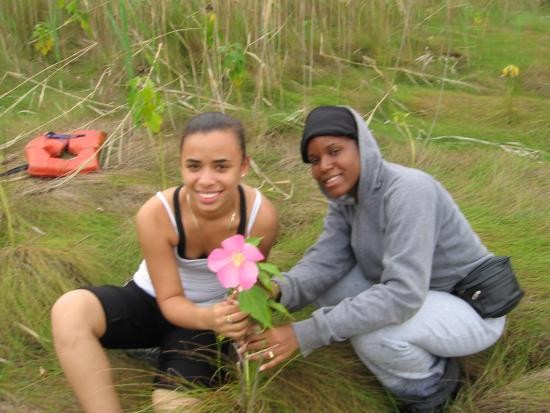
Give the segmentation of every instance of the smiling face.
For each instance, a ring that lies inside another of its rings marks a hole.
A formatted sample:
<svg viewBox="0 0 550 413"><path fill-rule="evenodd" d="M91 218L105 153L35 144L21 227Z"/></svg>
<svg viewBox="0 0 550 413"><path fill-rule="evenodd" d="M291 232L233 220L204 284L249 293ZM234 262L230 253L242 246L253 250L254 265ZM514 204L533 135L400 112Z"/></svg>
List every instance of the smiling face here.
<svg viewBox="0 0 550 413"><path fill-rule="evenodd" d="M186 136L182 144L181 157L181 169L187 192L198 212L209 213L218 211L222 212L228 208L233 208L237 194L236 189L240 181L241 174L247 173L248 165L248 158L244 156L237 136L232 129L222 129L205 132L197 132Z"/></svg>
<svg viewBox="0 0 550 413"><path fill-rule="evenodd" d="M307 157L308 161L311 165L311 174L325 192L329 198L337 198L343 195L349 194L355 197L361 169L359 152L356 140L347 137L327 136L318 136L310 140L307 147Z"/></svg>

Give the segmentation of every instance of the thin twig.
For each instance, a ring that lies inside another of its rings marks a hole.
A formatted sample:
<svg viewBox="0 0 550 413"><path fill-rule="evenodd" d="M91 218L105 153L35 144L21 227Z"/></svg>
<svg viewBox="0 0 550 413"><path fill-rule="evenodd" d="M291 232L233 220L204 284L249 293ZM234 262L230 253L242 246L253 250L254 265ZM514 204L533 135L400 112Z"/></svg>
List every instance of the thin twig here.
<svg viewBox="0 0 550 413"><path fill-rule="evenodd" d="M430 138L434 129L440 112L445 86L445 82L443 81L440 88L436 105L436 109L427 136L428 140ZM449 29L450 25L449 16L449 4L447 1L446 5L447 9L447 24L445 25L447 33L447 46L446 57L443 72L443 78L447 78L448 69L448 65L452 40Z"/></svg>
<svg viewBox="0 0 550 413"><path fill-rule="evenodd" d="M105 70L100 77L97 84L93 91L86 96L70 108L57 116L49 120L45 123L34 129L30 132L25 133L19 135L10 141L0 145L0 150L6 149L10 147L29 134L41 129L45 126L68 114L81 105L85 102L96 93L103 79L107 72L107 70Z"/></svg>
<svg viewBox="0 0 550 413"><path fill-rule="evenodd" d="M485 140L474 138L462 136L450 135L441 136L430 138L429 141L444 140L448 139L464 141L476 143L485 145L498 147L506 152L511 153L518 156L525 157L535 160L537 160L541 158L544 152L540 150L529 148L518 142L510 142L498 143L492 142Z"/></svg>
<svg viewBox="0 0 550 413"><path fill-rule="evenodd" d="M82 97L48 85L43 82L39 82L31 78L26 78L26 81L30 81L31 83L38 84L43 86L43 88L50 89L58 93L77 99L81 99ZM89 100L89 102L111 108L114 107L112 104L102 102L94 100ZM6 75L9 75L13 77L21 79L26 77L22 74L13 72L6 72Z"/></svg>
<svg viewBox="0 0 550 413"><path fill-rule="evenodd" d="M28 174L24 174L26 175L23 175L6 179L0 180L0 184L6 182L11 182L23 180L30 178Z"/></svg>
<svg viewBox="0 0 550 413"><path fill-rule="evenodd" d="M380 70L397 71L401 72L422 78L430 79L449 83L474 89L474 90L479 91L483 89L477 85L473 85L463 81L446 78L441 78L440 76L423 73L400 67L381 67L376 65L358 62L323 53L320 51L321 56L352 65L360 66L374 69L375 70Z"/></svg>
<svg viewBox="0 0 550 413"><path fill-rule="evenodd" d="M396 91L397 87L396 86L392 86L390 90L386 93L369 113L369 117L366 121L367 126L369 126L372 120L375 113L380 106L386 99L386 98L390 96L390 94ZM366 114L362 117L365 118Z"/></svg>
<svg viewBox="0 0 550 413"><path fill-rule="evenodd" d="M281 189L264 173L261 170L258 166L253 159L250 159L250 164L255 173L271 185L272 188L283 195L285 200L290 200L293 194L294 185L292 183L291 188L291 192L289 193L286 192Z"/></svg>
<svg viewBox="0 0 550 413"><path fill-rule="evenodd" d="M62 60L51 65L36 73L27 79L10 90L1 95L0 94L0 99L4 98L17 89L32 79L43 73L47 71L51 68L58 65L64 63L61 68L65 67L65 66L85 53L98 44L97 41L89 46L76 52L70 56ZM73 59L74 55L77 58Z"/></svg>
<svg viewBox="0 0 550 413"><path fill-rule="evenodd" d="M36 332L35 331L19 322L15 322L15 325L28 334L36 340L40 342L45 341L50 341L43 337L42 337Z"/></svg>

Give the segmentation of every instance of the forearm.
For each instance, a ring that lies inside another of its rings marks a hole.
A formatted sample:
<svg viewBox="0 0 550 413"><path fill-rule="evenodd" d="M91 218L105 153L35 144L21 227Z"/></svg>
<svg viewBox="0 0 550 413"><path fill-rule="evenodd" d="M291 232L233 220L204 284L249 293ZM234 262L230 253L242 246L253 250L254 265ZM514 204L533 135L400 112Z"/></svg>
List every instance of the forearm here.
<svg viewBox="0 0 550 413"><path fill-rule="evenodd" d="M182 296L176 296L167 299L160 303L159 306L165 318L171 323L179 327L197 330L214 330L213 317L211 307L207 307L199 306Z"/></svg>
<svg viewBox="0 0 550 413"><path fill-rule="evenodd" d="M301 352L306 355L315 349L332 343L346 340L357 335L368 333L390 325L396 325L401 324L414 315L421 306L425 297L423 292L410 290L382 284L377 284L355 297L351 297L343 300L334 307L322 307L313 312L310 318L293 323L294 328Z"/></svg>
<svg viewBox="0 0 550 413"><path fill-rule="evenodd" d="M237 301L230 297L227 299L206 307L199 306L191 302L182 296L175 296L163 300L160 305L162 313L168 321L177 326L188 329L197 330L211 330L222 336L239 340L246 334L250 324L250 319L247 313L241 312Z"/></svg>

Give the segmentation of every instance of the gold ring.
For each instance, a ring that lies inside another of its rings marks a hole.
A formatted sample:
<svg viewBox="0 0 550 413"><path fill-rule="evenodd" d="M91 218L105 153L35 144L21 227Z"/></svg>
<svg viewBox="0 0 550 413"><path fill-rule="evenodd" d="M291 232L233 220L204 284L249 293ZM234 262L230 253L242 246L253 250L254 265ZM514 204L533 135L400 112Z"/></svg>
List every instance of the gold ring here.
<svg viewBox="0 0 550 413"><path fill-rule="evenodd" d="M273 359L275 356L273 352L273 351L270 350L268 353L268 355L269 359Z"/></svg>
<svg viewBox="0 0 550 413"><path fill-rule="evenodd" d="M226 318L226 322L227 324L231 324L232 322L232 320L231 315L227 315Z"/></svg>

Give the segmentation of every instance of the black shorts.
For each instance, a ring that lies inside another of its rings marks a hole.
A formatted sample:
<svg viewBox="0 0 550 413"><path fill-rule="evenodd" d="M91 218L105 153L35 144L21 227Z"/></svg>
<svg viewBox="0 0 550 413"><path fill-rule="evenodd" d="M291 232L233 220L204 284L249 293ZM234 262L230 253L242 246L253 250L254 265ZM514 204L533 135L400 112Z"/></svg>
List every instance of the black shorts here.
<svg viewBox="0 0 550 413"><path fill-rule="evenodd" d="M172 381L170 377L183 377L189 382L201 385L214 386L225 380L225 373L219 364L225 364L229 347L229 341L218 343L214 332L207 330L190 330L174 326L163 317L156 300L140 288L132 281L122 287L116 286L82 287L97 296L101 303L106 314L107 326L106 332L100 339L101 344L107 349L127 349L159 347L160 351L158 366L160 373L155 377L154 386L164 388L173 388L181 386L185 381Z"/></svg>

